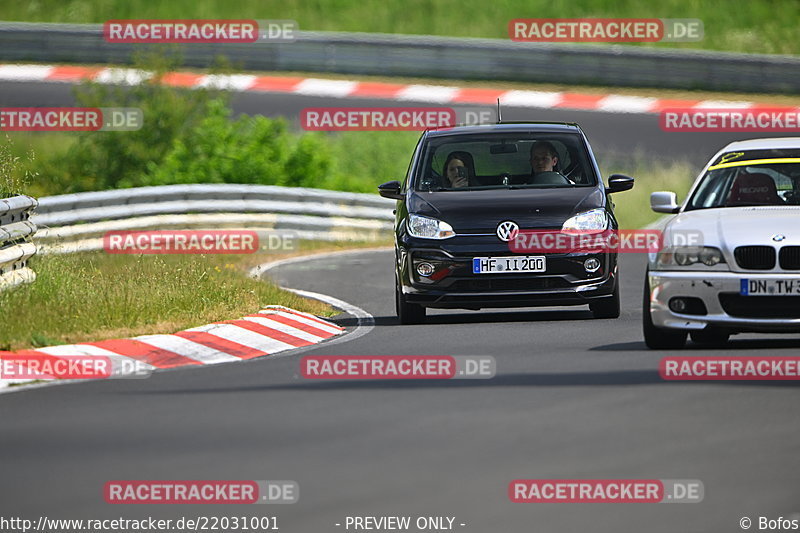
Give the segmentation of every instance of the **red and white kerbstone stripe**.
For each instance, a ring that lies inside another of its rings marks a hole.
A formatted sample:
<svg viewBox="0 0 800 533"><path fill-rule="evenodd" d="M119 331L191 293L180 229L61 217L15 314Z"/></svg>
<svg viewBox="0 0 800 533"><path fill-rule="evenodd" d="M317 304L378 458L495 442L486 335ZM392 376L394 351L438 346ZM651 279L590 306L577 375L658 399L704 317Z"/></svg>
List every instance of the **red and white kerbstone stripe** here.
<svg viewBox="0 0 800 533"><path fill-rule="evenodd" d="M260 76L244 74L226 75L207 75L189 72L171 72L162 79L168 85L189 88L213 87L242 92L268 92L339 98L362 98L420 102L435 104L477 104L494 105L499 97L501 104L512 107L523 107L597 111L617 113L658 113L666 109L709 108L764 108L794 110L800 108L792 106L778 106L746 101L736 101L668 99L610 94L589 94L561 91L504 90L487 88L463 88L451 86L374 82L278 76ZM81 66L57 66L14 64L0 65L0 81L31 81L77 83L87 79L102 83L128 85L139 83L149 78L151 73L134 69Z"/></svg>
<svg viewBox="0 0 800 533"><path fill-rule="evenodd" d="M137 368L153 371L184 366L206 365L240 361L274 354L295 348L312 345L343 333L344 328L313 315L281 306L269 306L257 313L234 320L214 323L171 334L138 336L134 338L55 346L17 352L0 352L0 359L8 359L16 355L47 355L59 358L82 356L107 356L115 370L125 368L124 360L135 360ZM13 383L21 383L29 380L0 379L0 390Z"/></svg>

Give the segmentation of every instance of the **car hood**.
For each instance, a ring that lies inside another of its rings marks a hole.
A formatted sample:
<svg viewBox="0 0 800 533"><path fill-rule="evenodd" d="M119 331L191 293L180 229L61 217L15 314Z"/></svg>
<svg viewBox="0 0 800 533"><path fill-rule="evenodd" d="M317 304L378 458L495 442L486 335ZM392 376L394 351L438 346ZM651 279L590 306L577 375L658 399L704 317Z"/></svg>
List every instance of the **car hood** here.
<svg viewBox="0 0 800 533"><path fill-rule="evenodd" d="M578 187L574 188L500 189L464 191L416 192L410 195L408 203L408 212L437 218L450 224L457 233L473 232L494 233L499 222L509 220L516 222L521 229L548 228L560 228L566 220L577 213L604 206L605 196L601 189L593 187Z"/></svg>
<svg viewBox="0 0 800 533"><path fill-rule="evenodd" d="M800 245L800 206L765 206L761 207L738 207L716 208L688 211L675 216L665 227L664 240L665 244L701 244L731 251L739 246L752 245L770 245L775 246ZM694 235L702 243L684 243L686 237ZM782 240L772 240L777 235L783 236Z"/></svg>

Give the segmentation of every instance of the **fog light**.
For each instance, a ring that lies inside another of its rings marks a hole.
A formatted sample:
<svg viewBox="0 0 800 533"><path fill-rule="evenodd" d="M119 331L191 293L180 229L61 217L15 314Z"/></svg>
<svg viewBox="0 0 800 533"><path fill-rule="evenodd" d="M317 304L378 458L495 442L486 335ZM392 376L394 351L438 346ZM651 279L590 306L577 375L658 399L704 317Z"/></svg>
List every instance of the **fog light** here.
<svg viewBox="0 0 800 533"><path fill-rule="evenodd" d="M584 261L584 266L586 271L591 273L595 272L599 269L601 265L600 261L596 258L589 258Z"/></svg>
<svg viewBox="0 0 800 533"><path fill-rule="evenodd" d="M706 306L702 299L695 297L675 297L669 300L668 306L671 311L687 315L707 315L708 313Z"/></svg>
<svg viewBox="0 0 800 533"><path fill-rule="evenodd" d="M673 312L680 313L684 313L687 308L687 303L685 299L681 298L672 298L669 303L669 307Z"/></svg>
<svg viewBox="0 0 800 533"><path fill-rule="evenodd" d="M427 277L431 275L435 270L433 265L427 262L422 262L417 264L416 270L419 275L423 277Z"/></svg>

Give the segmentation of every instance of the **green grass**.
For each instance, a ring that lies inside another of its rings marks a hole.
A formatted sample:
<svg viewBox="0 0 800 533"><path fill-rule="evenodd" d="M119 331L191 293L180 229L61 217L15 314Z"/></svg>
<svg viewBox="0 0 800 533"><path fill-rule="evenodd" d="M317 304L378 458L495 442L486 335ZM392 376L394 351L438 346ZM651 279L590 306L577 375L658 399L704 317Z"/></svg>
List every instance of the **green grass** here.
<svg viewBox="0 0 800 533"><path fill-rule="evenodd" d="M329 134L328 139L334 162L333 177L325 188L358 192L376 193L378 184L393 180L403 181L414 149L420 136L419 132L401 132L347 132L335 134Z"/></svg>
<svg viewBox="0 0 800 533"><path fill-rule="evenodd" d="M34 166L36 152L28 139L22 139L21 143L16 142L10 135L6 134L4 138L0 136L0 199L19 194L31 194L32 180L36 178Z"/></svg>
<svg viewBox="0 0 800 533"><path fill-rule="evenodd" d="M800 54L800 42L797 38L797 28L800 21L800 4L794 0L756 0L735 3L728 0L663 0L657 3L633 0L500 0L493 2L454 0L175 0L168 2L153 2L149 0L36 0L28 2L4 2L0 7L0 20L76 23L100 23L108 19L189 18L211 18L292 19L298 22L301 30L402 33L470 37L507 38L507 21L516 18L579 18L583 17L682 18L698 18L704 20L705 40L694 43L658 43L640 45L679 48L689 48L759 53Z"/></svg>
<svg viewBox="0 0 800 533"><path fill-rule="evenodd" d="M77 141L77 135L65 133L9 132L0 136L0 198L21 193L36 197L70 192L75 183L65 183L54 174L47 171L49 162L53 160L60 154L66 153L69 147Z"/></svg>
<svg viewBox="0 0 800 533"><path fill-rule="evenodd" d="M280 289L270 281L257 281L246 276L246 268L283 256L277 254L229 255L110 255L99 251L64 255L35 256L30 264L38 276L34 283L0 293L0 313L3 317L0 333L0 350L12 350L50 345L128 337L145 334L168 333L216 321L234 319L259 310L268 305L277 304L328 317L337 312L329 306ZM370 245L375 243L342 244L318 242L302 242L297 252L287 255Z"/></svg>
<svg viewBox="0 0 800 533"><path fill-rule="evenodd" d="M611 160L601 166L606 182L611 174L618 173L631 176L636 179L634 188L628 191L613 194L612 199L615 205L615 212L621 229L635 229L644 227L663 216L650 210L649 198L651 193L657 191L672 191L677 193L680 201L684 198L700 169L684 160L664 161L656 161L642 154L636 154L625 160Z"/></svg>

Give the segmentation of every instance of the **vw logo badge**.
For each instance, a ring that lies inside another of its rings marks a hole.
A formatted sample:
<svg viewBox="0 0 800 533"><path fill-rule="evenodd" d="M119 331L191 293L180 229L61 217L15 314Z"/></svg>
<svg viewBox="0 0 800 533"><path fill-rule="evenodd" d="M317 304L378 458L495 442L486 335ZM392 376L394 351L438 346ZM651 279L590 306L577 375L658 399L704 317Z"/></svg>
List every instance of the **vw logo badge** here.
<svg viewBox="0 0 800 533"><path fill-rule="evenodd" d="M785 235L779 234L777 234L772 236L772 240L776 242L780 242L786 239Z"/></svg>
<svg viewBox="0 0 800 533"><path fill-rule="evenodd" d="M502 241L507 242L514 238L517 234L519 230L519 226L515 222L511 221L502 221L497 227L496 233L498 238Z"/></svg>

